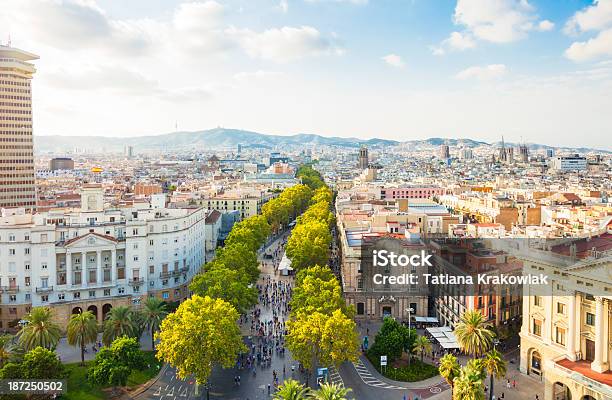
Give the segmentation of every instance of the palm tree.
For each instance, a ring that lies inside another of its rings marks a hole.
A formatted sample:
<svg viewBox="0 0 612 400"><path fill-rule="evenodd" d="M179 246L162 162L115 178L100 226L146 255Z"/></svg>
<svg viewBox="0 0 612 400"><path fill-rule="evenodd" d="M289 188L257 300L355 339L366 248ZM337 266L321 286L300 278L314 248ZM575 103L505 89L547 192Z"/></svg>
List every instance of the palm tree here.
<svg viewBox="0 0 612 400"><path fill-rule="evenodd" d="M490 390L489 399L492 400L494 385L494 378L501 378L506 375L507 367L505 360L503 360L502 354L494 348L490 351L485 354L482 360L482 366L485 371L490 374Z"/></svg>
<svg viewBox="0 0 612 400"><path fill-rule="evenodd" d="M484 400L485 398L483 383L484 376L480 360L471 359L465 367L461 368L459 376L454 379L453 391L452 395L454 400Z"/></svg>
<svg viewBox="0 0 612 400"><path fill-rule="evenodd" d="M67 338L68 344L79 347L81 351L81 365L84 365L84 358L85 348L88 343L95 343L97 339L98 327L96 318L91 311L88 311L77 314L73 314L70 319L67 328Z"/></svg>
<svg viewBox="0 0 612 400"><path fill-rule="evenodd" d="M162 320L166 317L168 313L166 304L160 299L156 297L151 297L146 300L143 311L142 311L144 318L145 323L151 334L151 340L152 350L156 349L155 348L155 344L154 337L155 332L159 330Z"/></svg>
<svg viewBox="0 0 612 400"><path fill-rule="evenodd" d="M293 379L285 380L276 393L274 394L273 399L278 400L306 400L309 389L304 387L304 385Z"/></svg>
<svg viewBox="0 0 612 400"><path fill-rule="evenodd" d="M346 388L341 385L333 383L325 383L320 385L320 388L312 393L309 397L316 400L347 400L347 395L351 392L351 388Z"/></svg>
<svg viewBox="0 0 612 400"><path fill-rule="evenodd" d="M48 307L34 307L25 318L26 324L18 334L19 338L19 342L27 352L38 346L50 349L55 348L61 336L61 330L59 326L52 321L53 315L51 311Z"/></svg>
<svg viewBox="0 0 612 400"><path fill-rule="evenodd" d="M440 358L439 373L443 377L450 386L452 391L454 383L454 379L459 376L460 372L460 366L455 356L451 354L447 354Z"/></svg>
<svg viewBox="0 0 612 400"><path fill-rule="evenodd" d="M13 356L12 350L12 344L13 336L8 334L0 335L0 368Z"/></svg>
<svg viewBox="0 0 612 400"><path fill-rule="evenodd" d="M461 315L459 323L456 326L454 332L461 349L468 354L476 357L480 356L492 347L493 333L490 329L490 324L486 322L483 314L479 311L466 311Z"/></svg>
<svg viewBox="0 0 612 400"><path fill-rule="evenodd" d="M423 362L424 354L424 353L433 351L432 350L432 345L429 340L429 339L424 336L420 335L422 336L417 336L414 343L414 351L421 354L421 362Z"/></svg>
<svg viewBox="0 0 612 400"><path fill-rule="evenodd" d="M134 323L132 319L132 312L128 306L119 306L112 309L107 315L106 320L104 323L103 338L103 342L105 345L109 345L117 338L123 336L133 337L135 332Z"/></svg>

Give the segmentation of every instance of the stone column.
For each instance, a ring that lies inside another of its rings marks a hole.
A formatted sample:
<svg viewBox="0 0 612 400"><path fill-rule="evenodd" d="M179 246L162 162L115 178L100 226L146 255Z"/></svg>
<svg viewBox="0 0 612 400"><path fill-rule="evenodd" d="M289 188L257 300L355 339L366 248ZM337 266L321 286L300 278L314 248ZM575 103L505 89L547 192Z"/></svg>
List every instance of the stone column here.
<svg viewBox="0 0 612 400"><path fill-rule="evenodd" d="M606 326L606 322L605 320L608 316L607 307L604 298L600 296L596 298L595 333L595 355L594 360L591 364L591 368L598 373L602 373L608 370L604 358L604 351L607 351L609 344L607 343L608 333L604 330Z"/></svg>
<svg viewBox="0 0 612 400"><path fill-rule="evenodd" d="M73 275L72 266L72 256L71 252L67 251L66 252L66 284L69 288L72 284L72 279Z"/></svg>
<svg viewBox="0 0 612 400"><path fill-rule="evenodd" d="M117 280L117 265L116 249L112 249L111 252L111 279L113 284L115 285Z"/></svg>
<svg viewBox="0 0 612 400"><path fill-rule="evenodd" d="M86 288L87 286L88 279L87 262L87 252L81 252L81 263L82 271L81 278L82 276L81 283L82 288Z"/></svg>
<svg viewBox="0 0 612 400"><path fill-rule="evenodd" d="M103 279L102 272L102 254L101 250L97 250L99 251L96 251L96 263L97 271L96 278L96 282L98 285L102 284Z"/></svg>
<svg viewBox="0 0 612 400"><path fill-rule="evenodd" d="M567 346L568 358L573 361L576 361L576 333L579 332L579 324L576 323L576 293L572 293L568 298L568 303L567 307L568 317L567 342Z"/></svg>

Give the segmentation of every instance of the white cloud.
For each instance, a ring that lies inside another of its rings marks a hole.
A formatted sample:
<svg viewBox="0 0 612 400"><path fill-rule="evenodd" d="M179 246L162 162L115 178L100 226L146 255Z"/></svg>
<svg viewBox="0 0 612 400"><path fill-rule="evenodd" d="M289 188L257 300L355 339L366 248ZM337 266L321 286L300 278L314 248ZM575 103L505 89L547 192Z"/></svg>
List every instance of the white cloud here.
<svg viewBox="0 0 612 400"><path fill-rule="evenodd" d="M462 51L468 49L474 48L476 44L472 35L468 33L464 33L455 31L450 34L448 38L441 42L440 46L432 47L432 51L434 55L442 55L449 51L453 51L455 50Z"/></svg>
<svg viewBox="0 0 612 400"><path fill-rule="evenodd" d="M548 20L543 20L539 22L538 26L538 30L543 32L550 31L554 29L555 25L554 23Z"/></svg>
<svg viewBox="0 0 612 400"><path fill-rule="evenodd" d="M587 61L605 56L612 56L612 28L600 32L597 36L585 41L575 42L565 51L565 56L571 60L579 62Z"/></svg>
<svg viewBox="0 0 612 400"><path fill-rule="evenodd" d="M598 31L606 28L612 26L612 0L594 0L592 5L585 8L575 13L567 22L564 28L565 33L570 34L576 34L580 32L593 31Z"/></svg>
<svg viewBox="0 0 612 400"><path fill-rule="evenodd" d="M247 29L240 30L233 28L228 29L227 32L236 38L246 52L246 53L255 58L259 58L276 62L288 62L311 56L331 55L333 54L338 55L343 53L342 49L334 43L334 41L325 37L315 28L308 26L303 26L298 28L285 26L286 27L269 29L262 32L257 32Z"/></svg>
<svg viewBox="0 0 612 400"><path fill-rule="evenodd" d="M383 57L382 56L382 60L389 65L398 68L404 68L405 64L402 58L399 56L395 54L389 54Z"/></svg>
<svg viewBox="0 0 612 400"><path fill-rule="evenodd" d="M253 72L240 72L234 75L234 79L238 81L258 80L270 77L276 77L282 74L281 73L273 71L258 70Z"/></svg>
<svg viewBox="0 0 612 400"><path fill-rule="evenodd" d="M567 22L564 28L565 33L571 35L594 31L598 33L595 36L587 40L573 42L565 52L565 56L569 59L578 62L588 61L602 57L612 55L612 0L594 0L593 5L587 7L575 13Z"/></svg>
<svg viewBox="0 0 612 400"><path fill-rule="evenodd" d="M456 78L462 80L473 79L484 80L488 80L497 79L505 75L507 70L505 65L501 64L493 64L485 66L473 66L463 70L456 74Z"/></svg>
<svg viewBox="0 0 612 400"><path fill-rule="evenodd" d="M458 0L455 10L454 16L454 20L456 24L465 26L475 37L487 41L497 43L503 43L512 42L524 38L530 30L534 30L534 22L538 19L534 12L534 8L525 0Z"/></svg>

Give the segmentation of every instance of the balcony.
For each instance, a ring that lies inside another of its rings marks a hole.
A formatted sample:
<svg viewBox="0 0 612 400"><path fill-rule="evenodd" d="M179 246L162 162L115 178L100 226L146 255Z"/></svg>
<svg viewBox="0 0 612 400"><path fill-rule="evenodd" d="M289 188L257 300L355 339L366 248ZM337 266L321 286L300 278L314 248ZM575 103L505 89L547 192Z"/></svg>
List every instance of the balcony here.
<svg viewBox="0 0 612 400"><path fill-rule="evenodd" d="M160 278L164 279L166 278L170 278L168 277L172 276L172 272L168 271L164 272L160 272Z"/></svg>
<svg viewBox="0 0 612 400"><path fill-rule="evenodd" d="M612 397L612 371L607 371L603 373L599 373L592 370L590 362L582 360L574 362L565 358L552 363L556 370L563 372L573 380L587 387L592 390L602 394L604 398Z"/></svg>
<svg viewBox="0 0 612 400"><path fill-rule="evenodd" d="M45 293L53 291L53 286L49 286L45 287L36 287L35 291L37 292L35 293Z"/></svg>
<svg viewBox="0 0 612 400"><path fill-rule="evenodd" d="M138 286L143 284L144 282L144 278L133 278L128 281L129 285L134 286Z"/></svg>
<svg viewBox="0 0 612 400"><path fill-rule="evenodd" d="M19 292L19 286L17 285L12 285L8 286L4 286L0 287L1 292L3 293L14 294L18 292Z"/></svg>

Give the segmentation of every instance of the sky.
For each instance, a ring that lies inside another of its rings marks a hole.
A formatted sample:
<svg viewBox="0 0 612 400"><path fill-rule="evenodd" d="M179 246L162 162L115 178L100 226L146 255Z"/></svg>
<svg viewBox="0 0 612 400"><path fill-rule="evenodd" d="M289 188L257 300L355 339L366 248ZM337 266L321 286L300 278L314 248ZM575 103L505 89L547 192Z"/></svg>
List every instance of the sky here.
<svg viewBox="0 0 612 400"><path fill-rule="evenodd" d="M552 145L612 148L612 0L188 0L0 0L0 39L5 45L10 34L12 46L40 55L33 84L35 134L133 136L224 127L276 134L314 133L329 136L410 140L431 137L470 138L488 141L534 142Z"/></svg>

